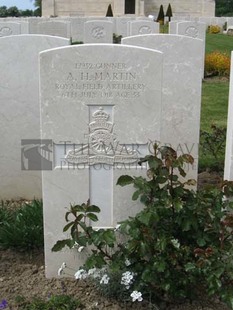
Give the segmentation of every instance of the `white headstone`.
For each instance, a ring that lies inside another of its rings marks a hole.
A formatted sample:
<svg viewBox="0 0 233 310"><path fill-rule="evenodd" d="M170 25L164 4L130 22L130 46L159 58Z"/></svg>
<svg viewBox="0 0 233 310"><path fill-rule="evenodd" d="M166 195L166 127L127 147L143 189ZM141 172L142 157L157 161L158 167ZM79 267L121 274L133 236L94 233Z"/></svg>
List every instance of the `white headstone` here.
<svg viewBox="0 0 233 310"><path fill-rule="evenodd" d="M228 110L227 131L226 144L225 161L224 176L224 180L226 180L233 181L233 120L232 122L233 116L233 52L231 52L231 67L230 82L229 97Z"/></svg>
<svg viewBox="0 0 233 310"><path fill-rule="evenodd" d="M0 103L1 145L3 146L0 152L1 163L0 176L1 181L0 192L0 199L13 199L20 198L33 199L34 197L41 198L42 194L41 185L41 171L29 171L31 162L33 158L27 158L30 146L28 145L21 149L21 139L40 139L40 120L39 97L39 74L38 53L46 49L68 45L70 40L55 37L35 35L19 35L0 38L0 78L1 82L0 87ZM39 148L37 154L39 155ZM32 144L31 150L33 150Z"/></svg>
<svg viewBox="0 0 233 310"><path fill-rule="evenodd" d="M20 23L13 22L9 22L5 21L6 22L0 22L0 37L10 36L13 35L17 35L21 34L21 27Z"/></svg>
<svg viewBox="0 0 233 310"><path fill-rule="evenodd" d="M78 42L76 41L83 42L84 40L84 24L87 20L87 18L85 17L72 17L70 18L71 26L71 36L72 42Z"/></svg>
<svg viewBox="0 0 233 310"><path fill-rule="evenodd" d="M129 34L129 29L128 22L135 20L135 18L133 17L120 17L116 19L116 35L120 36L121 35L123 37L127 37Z"/></svg>
<svg viewBox="0 0 233 310"><path fill-rule="evenodd" d="M113 43L113 25L111 22L107 21L99 20L101 21L95 20L91 21L89 21L85 22L84 27L84 43Z"/></svg>
<svg viewBox="0 0 233 310"><path fill-rule="evenodd" d="M193 38L197 38L203 40L205 43L206 31L206 25L205 23L197 22L193 22L185 21L183 22L178 22L177 25L177 34L182 35L188 36Z"/></svg>
<svg viewBox="0 0 233 310"><path fill-rule="evenodd" d="M171 21L170 23L169 21L169 34L177 34L177 23L179 22L175 21Z"/></svg>
<svg viewBox="0 0 233 310"><path fill-rule="evenodd" d="M177 35L157 34L153 35L137 36L122 39L122 44L146 47L163 52L164 56L163 71L163 85L161 127L161 144L167 143L182 153L190 153L196 159L195 166L191 167L188 176L197 179L198 146L199 140L200 115L202 76L202 40Z"/></svg>
<svg viewBox="0 0 233 310"><path fill-rule="evenodd" d="M126 188L122 189L115 185L119 176L123 174L138 175L143 173L136 163L138 158L144 153L148 154L148 139L160 139L161 107L162 53L148 49L111 44L87 44L68 48L56 49L41 53L41 109L42 139L52 139L54 143L54 171L43 171L43 190L45 246L46 272L47 277L56 276L59 267L64 260L70 268L76 268L83 263L83 254L78 254L76 250L67 250L57 253L52 253L51 249L58 239L66 238L62 230L65 224L64 215L70 203L84 203L89 197L91 202L99 206L101 210L99 221L95 226L102 227L114 227L118 221L122 220L135 213L139 205L131 201L132 189Z"/></svg>
<svg viewBox="0 0 233 310"><path fill-rule="evenodd" d="M205 54L206 34L206 24L201 22L179 22L177 25L177 34L186 36L191 37L197 39L201 39L203 43L203 46L201 54L202 54L202 75L204 79L204 70Z"/></svg>
<svg viewBox="0 0 233 310"><path fill-rule="evenodd" d="M141 19L141 20L130 21L129 24L129 35L131 36L138 35L151 34L155 33L159 33L160 29L160 24L156 22L152 21L144 20Z"/></svg>
<svg viewBox="0 0 233 310"><path fill-rule="evenodd" d="M68 21L47 20L43 21L44 20L38 20L37 22L30 20L30 29L32 28L31 25L33 23L37 24L35 26L34 24L33 30L30 31L30 33L39 34L43 34L53 36L57 36L66 38L70 38L71 36L71 31L70 22Z"/></svg>

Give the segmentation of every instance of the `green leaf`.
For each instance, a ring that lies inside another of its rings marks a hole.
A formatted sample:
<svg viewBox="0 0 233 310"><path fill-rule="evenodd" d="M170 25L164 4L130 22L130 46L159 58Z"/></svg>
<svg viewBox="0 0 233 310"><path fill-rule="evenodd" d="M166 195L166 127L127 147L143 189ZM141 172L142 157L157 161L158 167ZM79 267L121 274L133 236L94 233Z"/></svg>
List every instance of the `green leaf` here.
<svg viewBox="0 0 233 310"><path fill-rule="evenodd" d="M69 220L68 217L71 212L66 212L65 217L66 222L70 221Z"/></svg>
<svg viewBox="0 0 233 310"><path fill-rule="evenodd" d="M99 213L101 211L99 207L95 205L92 205L88 206L88 207L87 211L90 212Z"/></svg>
<svg viewBox="0 0 233 310"><path fill-rule="evenodd" d="M151 157L148 161L149 167L155 169L159 168L158 167L162 165L162 161L161 160L156 158L152 156Z"/></svg>
<svg viewBox="0 0 233 310"><path fill-rule="evenodd" d="M71 222L66 225L65 226L63 229L63 232L67 231L73 224L74 226L74 222Z"/></svg>
<svg viewBox="0 0 233 310"><path fill-rule="evenodd" d="M98 220L98 217L93 213L87 213L87 217L91 220L95 222L99 221Z"/></svg>
<svg viewBox="0 0 233 310"><path fill-rule="evenodd" d="M116 240L114 232L111 230L107 230L106 231L105 230L103 234L103 238L109 246L110 243L111 244L113 244Z"/></svg>
<svg viewBox="0 0 233 310"><path fill-rule="evenodd" d="M148 226L150 222L151 216L151 212L144 212L146 211L139 213L137 218L138 218L139 221L145 225Z"/></svg>
<svg viewBox="0 0 233 310"><path fill-rule="evenodd" d="M180 167L178 167L179 172L182 177L185 177L186 176L186 172L184 171L185 170Z"/></svg>
<svg viewBox="0 0 233 310"><path fill-rule="evenodd" d="M71 211L74 212L85 212L85 207L84 206L85 204L81 205L76 205L71 207Z"/></svg>
<svg viewBox="0 0 233 310"><path fill-rule="evenodd" d="M123 186L128 185L134 183L134 178L130 176L126 175L121 175L123 176L120 176L117 182L117 185L119 185L123 187Z"/></svg>
<svg viewBox="0 0 233 310"><path fill-rule="evenodd" d="M136 190L132 196L132 200L134 201L137 200L140 195L140 191L138 189L137 192Z"/></svg>
<svg viewBox="0 0 233 310"><path fill-rule="evenodd" d="M197 240L197 244L201 247L206 245L206 243L205 239L201 238L198 238Z"/></svg>
<svg viewBox="0 0 233 310"><path fill-rule="evenodd" d="M65 240L60 240L56 242L56 243L52 248L52 250L53 252L57 252L61 250L66 246L69 246L67 247L72 248L74 244L74 240L68 239L63 239Z"/></svg>
<svg viewBox="0 0 233 310"><path fill-rule="evenodd" d="M79 214L76 219L76 223L78 220L78 222L82 220L84 216L84 214Z"/></svg>
<svg viewBox="0 0 233 310"><path fill-rule="evenodd" d="M191 263L187 263L185 266L185 270L186 272L191 271L196 269L196 268L195 264Z"/></svg>
<svg viewBox="0 0 233 310"><path fill-rule="evenodd" d="M161 261L159 262L155 262L154 265L156 268L158 272L164 272L166 267L166 266L165 262Z"/></svg>

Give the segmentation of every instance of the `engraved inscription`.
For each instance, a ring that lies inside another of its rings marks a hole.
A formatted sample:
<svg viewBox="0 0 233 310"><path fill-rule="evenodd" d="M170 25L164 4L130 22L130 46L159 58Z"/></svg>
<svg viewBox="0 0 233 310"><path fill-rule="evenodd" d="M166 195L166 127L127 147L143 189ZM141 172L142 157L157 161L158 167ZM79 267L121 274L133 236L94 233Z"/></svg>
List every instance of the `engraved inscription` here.
<svg viewBox="0 0 233 310"><path fill-rule="evenodd" d="M187 28L185 32L185 35L193 38L197 38L199 33L198 29L196 27L192 26L191 26Z"/></svg>
<svg viewBox="0 0 233 310"><path fill-rule="evenodd" d="M104 28L104 27L99 26L94 28L93 28L91 32L92 37L96 39L100 39L106 36L106 32Z"/></svg>
<svg viewBox="0 0 233 310"><path fill-rule="evenodd" d="M148 34L152 33L152 29L148 26L142 26L141 28L140 26L139 33L140 34Z"/></svg>
<svg viewBox="0 0 233 310"><path fill-rule="evenodd" d="M124 145L119 144L114 135L113 130L114 124L109 121L109 114L105 112L103 108L99 107L93 114L92 117L93 121L89 123L88 143L83 145L76 149L69 151L65 157L65 159L68 163L75 164L89 164L87 165L104 164L113 165L119 163L133 163L137 162L138 158L137 151L128 147Z"/></svg>
<svg viewBox="0 0 233 310"><path fill-rule="evenodd" d="M4 27L0 28L0 37L7 36L8 36L12 35L12 30L8 27Z"/></svg>
<svg viewBox="0 0 233 310"><path fill-rule="evenodd" d="M80 99L84 98L97 99L133 99L141 96L141 94L145 91L146 87L145 83L140 83L140 75L132 68L128 68L125 63L83 63L75 63L73 71L67 73L63 80L56 83L55 85L55 89L62 98L73 99L77 98Z"/></svg>

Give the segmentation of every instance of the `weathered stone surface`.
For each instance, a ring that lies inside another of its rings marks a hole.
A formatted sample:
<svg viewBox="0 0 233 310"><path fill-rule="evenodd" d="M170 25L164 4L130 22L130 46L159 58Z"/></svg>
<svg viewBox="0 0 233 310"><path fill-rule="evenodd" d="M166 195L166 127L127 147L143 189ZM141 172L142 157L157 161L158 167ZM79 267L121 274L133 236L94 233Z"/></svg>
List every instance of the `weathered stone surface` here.
<svg viewBox="0 0 233 310"><path fill-rule="evenodd" d="M113 43L113 25L111 22L107 21L98 21L92 20L94 21L89 21L85 22L84 27L84 43Z"/></svg>
<svg viewBox="0 0 233 310"><path fill-rule="evenodd" d="M21 139L40 139L40 120L39 97L39 84L38 53L49 48L64 46L69 44L69 40L47 36L31 35L19 35L0 38L0 78L1 82L0 89L0 106L1 140L0 163L1 161L0 177L1 181L0 192L0 199L24 198L29 199L33 199L34 197L41 198L42 194L41 187L41 171L26 171L28 167L27 150L21 149ZM21 154L26 156L22 157L25 161L21 163ZM22 164L26 170L21 170Z"/></svg>
<svg viewBox="0 0 233 310"><path fill-rule="evenodd" d="M201 101L202 61L202 51L203 45L202 40L176 35L166 35L156 35L135 36L122 39L122 44L146 47L163 52L164 56L163 69L163 84L162 107L161 138L162 143L169 143L181 153L191 153L196 160L194 166L190 168L188 176L197 179L198 146L199 140L200 112Z"/></svg>
<svg viewBox="0 0 233 310"><path fill-rule="evenodd" d="M231 66L230 83L229 96L228 111L227 130L226 147L225 158L224 179L227 180L233 181L233 121L232 123L233 115L233 60L233 51L231 54Z"/></svg>
<svg viewBox="0 0 233 310"><path fill-rule="evenodd" d="M53 50L41 53L41 109L42 139L52 139L54 143L54 171L43 171L43 195L45 224L44 228L45 234L46 274L49 277L57 275L57 271L64 260L70 268L76 268L82 263L86 253L78 254L76 249L51 254L51 248L57 240L66 237L62 231L65 222L64 217L67 207L72 203L82 203L88 200L102 208L96 227L113 227L120 221L135 213L141 206L136 202L131 202L132 187L121 188L115 184L121 174L140 175L145 173L145 169L136 164L138 158L148 153L148 140L160 140L162 65L162 53L148 49L110 44L91 44Z"/></svg>

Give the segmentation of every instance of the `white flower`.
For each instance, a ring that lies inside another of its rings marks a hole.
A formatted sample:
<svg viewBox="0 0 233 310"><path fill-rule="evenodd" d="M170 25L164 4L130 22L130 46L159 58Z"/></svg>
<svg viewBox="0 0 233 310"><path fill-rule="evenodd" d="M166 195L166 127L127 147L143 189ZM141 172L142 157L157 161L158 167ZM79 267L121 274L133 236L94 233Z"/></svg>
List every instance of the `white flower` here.
<svg viewBox="0 0 233 310"><path fill-rule="evenodd" d="M80 246L78 249L78 252L82 252L84 248L84 246Z"/></svg>
<svg viewBox="0 0 233 310"><path fill-rule="evenodd" d="M73 244L72 249L77 248L79 248L79 244L75 241L74 246Z"/></svg>
<svg viewBox="0 0 233 310"><path fill-rule="evenodd" d="M77 271L74 276L75 276L75 279L86 279L88 275L86 271L83 269L81 269Z"/></svg>
<svg viewBox="0 0 233 310"><path fill-rule="evenodd" d="M100 279L100 284L108 284L108 283L110 279L107 274L104 274L101 280Z"/></svg>
<svg viewBox="0 0 233 310"><path fill-rule="evenodd" d="M176 239L172 239L171 242L174 247L178 249L180 248L180 244L178 240Z"/></svg>
<svg viewBox="0 0 233 310"><path fill-rule="evenodd" d="M129 289L131 284L132 284L134 275L135 274L128 271L122 274L121 284L126 286L126 289Z"/></svg>
<svg viewBox="0 0 233 310"><path fill-rule="evenodd" d="M58 276L61 276L62 275L64 270L66 267L67 266L65 262L63 262L61 266L58 270Z"/></svg>
<svg viewBox="0 0 233 310"><path fill-rule="evenodd" d="M141 301L143 300L141 292L135 291L133 291L130 296L132 297L132 301L135 302L136 300Z"/></svg>
<svg viewBox="0 0 233 310"><path fill-rule="evenodd" d="M131 263L129 259L126 259L125 261L125 265L128 267L130 264L131 266Z"/></svg>
<svg viewBox="0 0 233 310"><path fill-rule="evenodd" d="M96 268L92 268L88 270L88 275L94 275L96 273L97 269Z"/></svg>
<svg viewBox="0 0 233 310"><path fill-rule="evenodd" d="M63 272L63 268L59 268L58 271L58 276L61 276Z"/></svg>

